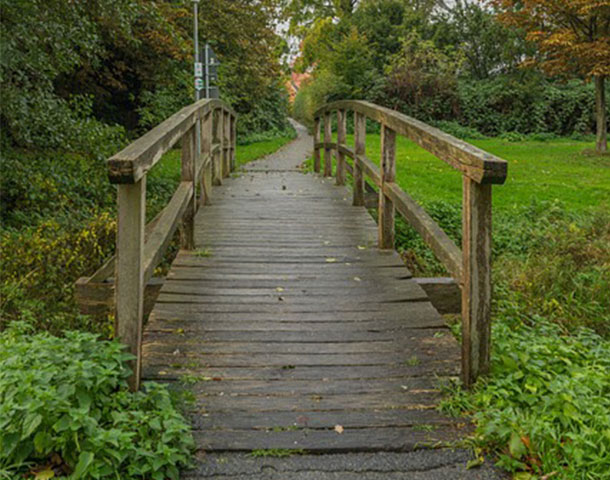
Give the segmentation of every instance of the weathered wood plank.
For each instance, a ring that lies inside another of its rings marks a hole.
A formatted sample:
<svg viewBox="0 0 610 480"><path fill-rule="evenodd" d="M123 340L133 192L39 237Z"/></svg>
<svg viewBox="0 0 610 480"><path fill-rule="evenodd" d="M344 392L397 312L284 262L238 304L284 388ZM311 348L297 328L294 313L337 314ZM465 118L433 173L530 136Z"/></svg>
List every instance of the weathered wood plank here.
<svg viewBox="0 0 610 480"><path fill-rule="evenodd" d="M442 314L457 314L461 313L461 290L459 285L453 278L437 277L430 278L422 277L414 277L413 280L422 287L435 309Z"/></svg>
<svg viewBox="0 0 610 480"><path fill-rule="evenodd" d="M395 145L396 137L395 132L385 125L382 125L381 138L381 187L379 191L378 222L378 245L380 249L394 249L395 211L394 204L390 198L386 196L383 186L387 183L391 183L395 181L396 174L395 159Z"/></svg>
<svg viewBox="0 0 610 480"><path fill-rule="evenodd" d="M491 232L492 224L491 211L492 205L490 185L482 185L465 176L463 183L463 275L462 298L462 371L463 381L466 386L471 386L479 375L485 374L489 372L491 323Z"/></svg>
<svg viewBox="0 0 610 480"><path fill-rule="evenodd" d="M118 186L118 207L116 279L116 336L118 340L127 346L127 351L136 357L128 363L133 373L128 379L130 388L137 391L139 387L141 360L141 342L143 315L144 263L143 255L146 195L146 176L133 184L123 184Z"/></svg>
<svg viewBox="0 0 610 480"><path fill-rule="evenodd" d="M346 137L346 112L343 110L337 110L337 141L338 147L345 145ZM344 154L339 147L337 151L336 182L337 185L344 185L346 177L346 163Z"/></svg>
<svg viewBox="0 0 610 480"><path fill-rule="evenodd" d="M332 151L329 145L325 145L324 152L324 176L328 177L332 176ZM325 144L332 141L332 127L330 113L324 115L324 140Z"/></svg>

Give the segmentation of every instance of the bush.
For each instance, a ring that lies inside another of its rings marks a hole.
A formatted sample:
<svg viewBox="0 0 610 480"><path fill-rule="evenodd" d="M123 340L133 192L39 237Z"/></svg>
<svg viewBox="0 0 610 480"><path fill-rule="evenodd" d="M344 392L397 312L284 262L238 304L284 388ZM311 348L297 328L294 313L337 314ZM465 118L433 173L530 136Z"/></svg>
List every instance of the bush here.
<svg viewBox="0 0 610 480"><path fill-rule="evenodd" d="M14 325L0 335L0 468L13 475L40 470L53 470L58 478L115 478L178 479L179 467L188 465L190 452L194 443L184 418L175 410L166 387L153 383L144 384L142 392L130 393L126 381L129 371L124 362L132 356L123 352L123 347L118 342L100 341L92 334L66 331L65 338L58 338L45 333L29 335L24 325Z"/></svg>
<svg viewBox="0 0 610 480"><path fill-rule="evenodd" d="M495 449L499 456L499 465L511 471L523 471L538 475L546 474L560 480L581 480L605 479L610 469L610 374L610 343L587 329L579 329L572 335L565 335L559 326L538 315L524 316L517 303L504 296L493 324L493 351L490 376L478 382L472 393L455 390L453 398L443 403L444 410L450 413L473 413L477 428L476 443ZM523 478L533 479L539 477L528 476Z"/></svg>
<svg viewBox="0 0 610 480"><path fill-rule="evenodd" d="M437 121L432 124L444 132L449 134L457 138L462 139L469 140L478 139L482 139L487 138L474 128L462 125L457 122L453 121Z"/></svg>

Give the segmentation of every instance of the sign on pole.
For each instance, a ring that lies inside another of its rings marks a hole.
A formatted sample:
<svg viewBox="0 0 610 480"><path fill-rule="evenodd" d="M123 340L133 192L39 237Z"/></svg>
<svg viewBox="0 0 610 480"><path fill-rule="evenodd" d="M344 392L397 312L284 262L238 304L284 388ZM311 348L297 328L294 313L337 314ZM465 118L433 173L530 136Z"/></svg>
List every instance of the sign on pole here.
<svg viewBox="0 0 610 480"><path fill-rule="evenodd" d="M203 77L203 64L200 62L195 62L194 65L194 73L195 77Z"/></svg>

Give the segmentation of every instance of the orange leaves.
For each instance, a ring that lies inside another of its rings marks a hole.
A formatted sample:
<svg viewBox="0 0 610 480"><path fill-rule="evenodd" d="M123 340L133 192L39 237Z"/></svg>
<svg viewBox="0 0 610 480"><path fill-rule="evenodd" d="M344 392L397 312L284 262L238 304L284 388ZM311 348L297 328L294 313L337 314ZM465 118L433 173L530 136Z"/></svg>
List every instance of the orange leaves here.
<svg viewBox="0 0 610 480"><path fill-rule="evenodd" d="M589 78L595 75L610 75L610 0L493 0L493 4L499 11L498 19L507 25L525 29L527 33L527 39L537 45L540 55L532 60L539 64L550 75L575 75Z"/></svg>

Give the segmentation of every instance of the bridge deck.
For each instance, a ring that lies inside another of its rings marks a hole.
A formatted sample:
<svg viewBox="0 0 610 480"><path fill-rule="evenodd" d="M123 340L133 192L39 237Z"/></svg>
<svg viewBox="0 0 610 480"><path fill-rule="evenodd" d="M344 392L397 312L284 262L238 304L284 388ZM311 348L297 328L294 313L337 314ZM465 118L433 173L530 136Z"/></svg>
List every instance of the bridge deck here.
<svg viewBox="0 0 610 480"><path fill-rule="evenodd" d="M213 204L199 210L196 220L196 252L181 251L175 260L149 320L144 337L144 378L179 382L195 394L192 416L199 448L206 451L249 450L274 448L331 451L411 450L420 445L453 440L464 435L463 426L435 411L440 396L439 383L459 373L459 348L441 318L395 252L381 252L376 247L376 224L364 208L351 206L351 191L334 185L334 181L297 171L290 146L270 161L259 163L214 190Z"/></svg>

